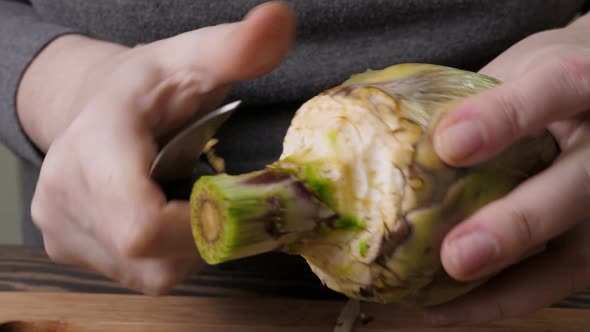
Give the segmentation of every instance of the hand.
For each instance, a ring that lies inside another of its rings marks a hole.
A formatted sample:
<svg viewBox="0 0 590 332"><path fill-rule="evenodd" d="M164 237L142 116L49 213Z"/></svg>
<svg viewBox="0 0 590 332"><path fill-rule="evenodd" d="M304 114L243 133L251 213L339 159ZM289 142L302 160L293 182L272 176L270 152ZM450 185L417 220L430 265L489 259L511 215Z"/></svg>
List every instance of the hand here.
<svg viewBox="0 0 590 332"><path fill-rule="evenodd" d="M64 111L71 123L58 123L47 117L42 121L27 113L31 101L23 96L19 112L30 135L40 148L49 147L42 168L32 204L32 218L42 231L47 253L54 261L89 268L118 281L125 286L149 294L163 294L200 264L190 227L188 201L167 201L159 186L150 179L148 172L157 152L157 139L177 128L196 115L211 110L222 101L231 82L253 78L268 72L278 65L289 49L294 33L294 16L286 4L270 3L255 9L241 22L204 28L153 43L129 49L118 46L92 65L82 80L65 93L75 97ZM70 36L69 44L84 45L87 50L94 41L78 36ZM35 90L24 82L22 95Z"/></svg>
<svg viewBox="0 0 590 332"><path fill-rule="evenodd" d="M502 85L466 100L455 109L440 123L435 136L437 151L447 163L459 166L471 165L490 158L521 137L547 127L557 140L562 154L550 168L524 183L504 198L491 203L457 226L446 236L442 246L441 259L447 272L457 280L470 280L497 275L479 289L450 303L428 311L426 316L439 323L473 323L523 315L551 304L590 285L590 208L590 112L590 45L588 16L565 28L539 33L519 42L482 69L482 73L495 77L503 81Z"/></svg>

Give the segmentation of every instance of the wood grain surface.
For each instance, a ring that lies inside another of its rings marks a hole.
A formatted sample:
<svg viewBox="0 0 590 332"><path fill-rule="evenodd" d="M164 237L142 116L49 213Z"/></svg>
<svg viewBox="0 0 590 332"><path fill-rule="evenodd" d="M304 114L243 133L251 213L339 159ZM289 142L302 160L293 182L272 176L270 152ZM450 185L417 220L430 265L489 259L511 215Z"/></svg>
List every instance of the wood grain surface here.
<svg viewBox="0 0 590 332"><path fill-rule="evenodd" d="M216 267L211 267L189 278L169 294L175 296L240 297L264 297L279 298L343 300L344 297L325 288L310 271L305 262L297 257L286 257L282 255L269 255L250 259L248 261L228 264ZM0 245L0 291L69 292L111 294L135 294L116 283L94 273L53 263L48 259L42 248ZM560 308L590 308L590 289L574 294L552 306Z"/></svg>
<svg viewBox="0 0 590 332"><path fill-rule="evenodd" d="M172 291L169 295L182 296L240 297L281 297L311 299L343 299L342 296L325 288L311 272L303 260L298 257L275 254L267 255L208 268L190 277ZM135 294L116 283L92 272L52 263L41 248L13 246L0 246L0 291L71 292L111 294Z"/></svg>
<svg viewBox="0 0 590 332"><path fill-rule="evenodd" d="M228 331L262 332L269 331L285 332L298 331L332 331L343 303L339 301L282 299L248 299L244 298L228 299L201 297L152 297L135 295L57 293L23 293L8 292L0 294L0 303L11 303L0 312L0 332L15 331L23 332L38 331L70 332L87 331L145 331L149 332L172 331ZM392 305L363 304L361 308L372 319L364 324L359 322L354 332L440 331L474 332L493 331L551 332L590 331L590 316L585 309L546 309L519 319L472 326L447 328L433 328L424 323L419 312Z"/></svg>
<svg viewBox="0 0 590 332"><path fill-rule="evenodd" d="M308 269L302 260L270 255L245 262L210 268L189 278L168 296L152 297L135 294L111 281L93 273L52 263L40 248L0 246L0 332L120 331L261 331L289 332L294 331L332 331L338 314L345 302L343 297L326 289ZM434 329L424 325L418 312L392 305L363 304L362 309L371 319L367 325L360 324L355 331L530 331L590 331L590 292L585 291L573 295L549 308L519 319L463 328Z"/></svg>

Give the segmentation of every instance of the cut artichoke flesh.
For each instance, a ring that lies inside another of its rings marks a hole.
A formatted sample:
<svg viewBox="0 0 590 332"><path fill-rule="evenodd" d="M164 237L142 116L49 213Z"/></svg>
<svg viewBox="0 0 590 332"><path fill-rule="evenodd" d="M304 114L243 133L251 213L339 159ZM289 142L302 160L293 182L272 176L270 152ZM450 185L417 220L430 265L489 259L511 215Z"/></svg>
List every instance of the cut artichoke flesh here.
<svg viewBox="0 0 590 332"><path fill-rule="evenodd" d="M355 75L341 85L312 98L298 110L287 132L279 160L257 173L230 176L224 175L205 177L196 182L191 199L193 229L198 249L206 260L211 264L277 249L303 256L314 273L330 288L355 299L382 303L405 302L422 305L432 305L447 301L477 286L480 282L458 283L444 273L439 257L441 239L449 229L482 206L505 195L523 180L547 167L558 153L556 142L546 131L523 139L492 160L470 168L454 168L443 163L434 152L432 134L439 120L455 105L467 97L497 85L498 81L482 75L447 67L423 64L403 64ZM232 236L204 242L204 224L234 229ZM260 225L268 224L271 217L284 227L280 236L271 234ZM227 216L227 210L257 210L256 216ZM206 215L206 203L216 207L220 213ZM271 181L246 181L253 176L266 177ZM275 197L277 204L273 210L267 203L269 197ZM259 235L255 243L245 236L250 233ZM249 199L236 198L246 192Z"/></svg>

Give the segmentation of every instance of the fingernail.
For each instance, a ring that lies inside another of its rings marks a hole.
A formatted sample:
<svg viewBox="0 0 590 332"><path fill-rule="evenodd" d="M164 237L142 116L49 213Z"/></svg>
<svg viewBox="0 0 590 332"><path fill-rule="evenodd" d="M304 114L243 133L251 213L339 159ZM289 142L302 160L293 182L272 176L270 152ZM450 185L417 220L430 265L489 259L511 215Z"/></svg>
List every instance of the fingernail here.
<svg viewBox="0 0 590 332"><path fill-rule="evenodd" d="M445 254L448 259L447 262L451 264L451 268L455 271L460 271L460 274L467 277L475 274L494 259L498 251L498 246L494 237L487 233L481 232L471 232L452 240L447 246Z"/></svg>
<svg viewBox="0 0 590 332"><path fill-rule="evenodd" d="M456 161L466 159L477 151L484 143L483 127L479 122L470 120L463 120L452 125L444 129L435 143L441 152L448 158Z"/></svg>

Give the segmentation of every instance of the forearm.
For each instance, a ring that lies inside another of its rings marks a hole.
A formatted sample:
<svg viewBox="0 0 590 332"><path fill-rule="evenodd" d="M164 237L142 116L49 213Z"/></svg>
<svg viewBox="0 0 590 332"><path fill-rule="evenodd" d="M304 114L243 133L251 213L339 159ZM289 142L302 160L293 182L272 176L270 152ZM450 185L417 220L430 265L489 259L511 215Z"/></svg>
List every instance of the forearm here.
<svg viewBox="0 0 590 332"><path fill-rule="evenodd" d="M32 141L41 151L46 152L50 145L59 134L65 130L80 110L73 107L76 90L84 81L89 69L93 67L96 63L125 49L123 46L96 40L80 35L65 35L54 40L37 55L24 74L17 91L17 113L24 130Z"/></svg>

